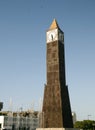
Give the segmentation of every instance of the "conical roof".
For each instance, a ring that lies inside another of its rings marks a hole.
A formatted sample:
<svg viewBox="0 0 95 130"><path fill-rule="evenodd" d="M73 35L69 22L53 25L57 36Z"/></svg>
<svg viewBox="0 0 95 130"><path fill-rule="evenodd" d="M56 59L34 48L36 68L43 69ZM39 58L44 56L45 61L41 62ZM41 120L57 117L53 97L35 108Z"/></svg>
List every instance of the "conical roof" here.
<svg viewBox="0 0 95 130"><path fill-rule="evenodd" d="M56 19L54 19L49 29L50 30L57 28L59 28L58 24L57 23Z"/></svg>

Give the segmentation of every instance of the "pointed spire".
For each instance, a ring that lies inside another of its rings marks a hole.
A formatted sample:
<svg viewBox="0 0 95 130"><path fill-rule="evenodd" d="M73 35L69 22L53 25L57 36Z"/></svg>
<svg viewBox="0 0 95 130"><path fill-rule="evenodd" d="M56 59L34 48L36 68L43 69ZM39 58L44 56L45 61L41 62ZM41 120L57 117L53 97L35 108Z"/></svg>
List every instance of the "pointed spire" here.
<svg viewBox="0 0 95 130"><path fill-rule="evenodd" d="M54 19L49 29L49 30L57 28L59 28L58 24L57 23L56 19Z"/></svg>

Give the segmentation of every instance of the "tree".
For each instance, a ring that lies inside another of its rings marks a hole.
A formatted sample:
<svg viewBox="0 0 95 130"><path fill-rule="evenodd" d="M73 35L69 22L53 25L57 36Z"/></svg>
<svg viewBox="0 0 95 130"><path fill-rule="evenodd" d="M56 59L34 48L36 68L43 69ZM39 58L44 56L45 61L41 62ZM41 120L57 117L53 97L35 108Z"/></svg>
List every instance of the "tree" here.
<svg viewBox="0 0 95 130"><path fill-rule="evenodd" d="M95 130L95 121L91 120L84 120L82 121L78 121L74 124L74 128L78 128L86 130L88 129L89 130Z"/></svg>

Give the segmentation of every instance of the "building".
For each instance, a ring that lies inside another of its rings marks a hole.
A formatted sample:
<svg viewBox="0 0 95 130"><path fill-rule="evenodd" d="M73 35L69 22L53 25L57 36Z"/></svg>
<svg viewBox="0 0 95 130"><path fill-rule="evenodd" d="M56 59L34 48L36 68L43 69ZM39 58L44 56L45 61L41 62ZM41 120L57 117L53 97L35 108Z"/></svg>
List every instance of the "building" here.
<svg viewBox="0 0 95 130"><path fill-rule="evenodd" d="M2 114L0 114L0 130L6 129L9 130L35 130L35 129L40 127L40 121L41 121L40 119L41 115L40 113L35 111L36 112L30 112L26 111L24 112L13 112L15 113L9 112L2 112Z"/></svg>
<svg viewBox="0 0 95 130"><path fill-rule="evenodd" d="M3 107L3 102L0 102L0 112Z"/></svg>
<svg viewBox="0 0 95 130"><path fill-rule="evenodd" d="M73 122L72 118L70 102L69 98L68 87L66 84L65 67L65 57L64 40L64 33L59 27L55 18L51 25L49 29L47 30L46 35L46 48L47 54L46 58L47 70L47 82L45 86L43 104L43 120L42 127L47 128L73 128Z"/></svg>
<svg viewBox="0 0 95 130"><path fill-rule="evenodd" d="M0 116L0 130L6 129L7 130L12 130L13 120L11 116L2 116L4 115Z"/></svg>

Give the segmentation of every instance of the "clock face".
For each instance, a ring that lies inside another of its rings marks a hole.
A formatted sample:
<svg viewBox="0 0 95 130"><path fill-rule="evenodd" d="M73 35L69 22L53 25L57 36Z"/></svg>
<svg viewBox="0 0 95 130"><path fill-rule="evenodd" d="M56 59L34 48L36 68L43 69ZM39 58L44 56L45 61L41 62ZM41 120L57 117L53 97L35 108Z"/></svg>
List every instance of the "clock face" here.
<svg viewBox="0 0 95 130"><path fill-rule="evenodd" d="M57 39L57 29L53 29L55 30L48 31L47 34L47 43L50 42L58 40Z"/></svg>

